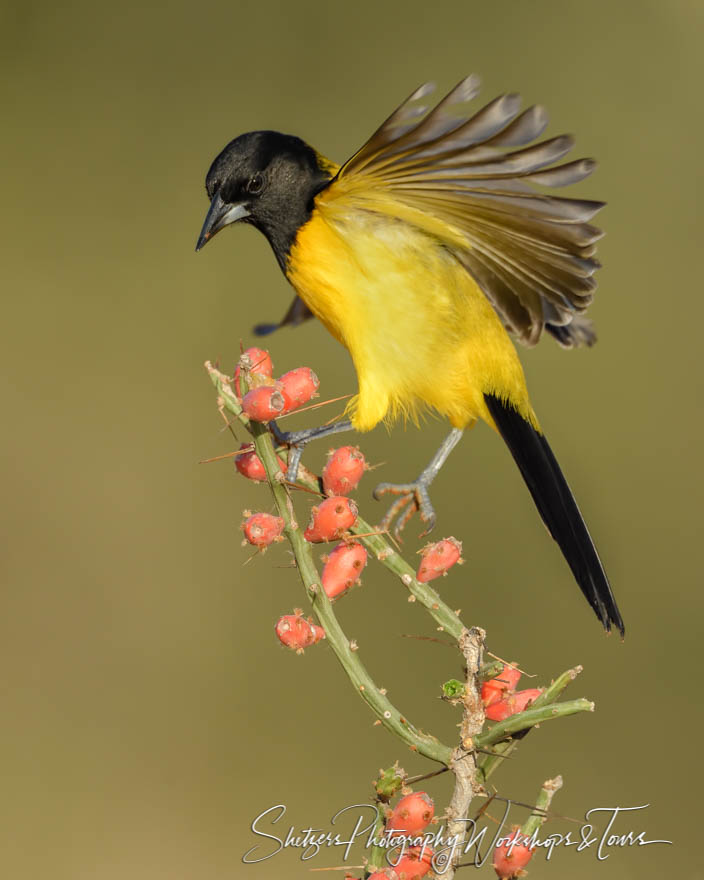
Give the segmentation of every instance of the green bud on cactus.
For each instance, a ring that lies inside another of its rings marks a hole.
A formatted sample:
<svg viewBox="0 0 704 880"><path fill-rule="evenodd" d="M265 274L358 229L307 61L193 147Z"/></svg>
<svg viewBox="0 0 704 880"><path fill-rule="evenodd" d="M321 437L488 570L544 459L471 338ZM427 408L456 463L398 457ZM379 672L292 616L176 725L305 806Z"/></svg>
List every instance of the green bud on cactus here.
<svg viewBox="0 0 704 880"><path fill-rule="evenodd" d="M375 790L380 800L384 801L388 801L400 790L404 783L406 776L405 772L396 764L386 770L380 771L380 775L378 779L375 783Z"/></svg>
<svg viewBox="0 0 704 880"><path fill-rule="evenodd" d="M447 699L454 699L461 698L465 692L465 684L455 679L450 679L442 685L443 697Z"/></svg>

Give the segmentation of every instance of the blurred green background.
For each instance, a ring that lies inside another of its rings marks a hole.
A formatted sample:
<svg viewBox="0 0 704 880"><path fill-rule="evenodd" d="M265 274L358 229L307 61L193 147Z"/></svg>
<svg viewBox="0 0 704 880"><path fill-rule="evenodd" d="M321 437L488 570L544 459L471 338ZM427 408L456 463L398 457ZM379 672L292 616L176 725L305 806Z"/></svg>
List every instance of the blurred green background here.
<svg viewBox="0 0 704 880"><path fill-rule="evenodd" d="M272 632L275 618L305 601L283 546L247 565L238 527L243 507L270 508L268 490L236 478L231 462L197 463L231 450L202 363L208 357L231 369L255 322L281 317L291 295L263 238L249 228L228 231L196 257L193 247L207 207L202 181L210 161L228 140L247 129L272 128L298 134L333 158L344 160L418 83L434 78L446 89L471 70L483 75L485 100L511 89L551 110L551 133L576 132L579 154L599 157L601 167L579 192L606 201L599 291L592 312L601 335L596 349L567 353L548 340L523 357L537 411L598 541L628 626L626 642L605 638L543 528L508 453L485 427L466 438L437 482L438 534L464 539L467 564L440 584L447 601L489 632L489 649L519 661L542 681L579 662L586 672L570 693L596 699L598 712L544 726L493 779L502 795L531 802L546 777L564 774L556 811L580 819L590 807L652 804L645 813L617 824L676 844L619 850L599 864L593 852L558 851L550 865L536 857L530 876L621 878L703 873L686 856L698 823L698 672L702 602L699 558L701 403L700 342L702 4L693 0L502 3L272 3L6 3L0 6L3 202L2 535L0 876L84 880L306 876L309 868L341 864L339 850L302 864L295 850L244 868L253 816L278 802L289 805L284 825L328 827L334 811L369 799L371 778L398 757L411 773L433 768L374 726L325 644L299 658L280 648ZM453 743L458 717L437 699L439 682L460 673L455 652L431 642L402 639L401 634L434 635L434 626L385 570L371 566L360 589L338 606L341 620L375 678L413 721ZM406 479L424 464L446 428L432 421L421 430L378 430L361 440L368 459L387 464L367 477L359 496L369 520L379 515L369 496L374 479ZM306 363L319 372L326 397L355 389L349 357L314 322L270 339L278 372ZM441 776L427 785L441 807L449 798L449 779ZM417 550L417 525L408 532L407 553ZM566 832L573 825L555 821L547 830ZM307 460L320 466L323 444Z"/></svg>

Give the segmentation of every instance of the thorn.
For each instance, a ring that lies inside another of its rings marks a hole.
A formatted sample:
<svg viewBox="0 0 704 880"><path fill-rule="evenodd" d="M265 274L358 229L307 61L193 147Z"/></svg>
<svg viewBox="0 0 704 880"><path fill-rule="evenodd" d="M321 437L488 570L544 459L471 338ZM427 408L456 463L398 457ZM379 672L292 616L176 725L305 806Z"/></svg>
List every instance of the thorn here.
<svg viewBox="0 0 704 880"><path fill-rule="evenodd" d="M497 660L505 665L511 666L517 669L523 675L530 678L534 678L537 677L537 674L532 674L528 673L517 665L516 663L505 660L501 657L487 650L487 655Z"/></svg>
<svg viewBox="0 0 704 880"><path fill-rule="evenodd" d="M238 456L242 454L246 454L256 449L252 443L251 447L243 448L243 449L202 460L199 460L198 464L210 463Z"/></svg>
<svg viewBox="0 0 704 880"><path fill-rule="evenodd" d="M291 489L306 492L320 498L326 497L320 492L311 488L304 486L298 484L287 480L283 477L281 481L284 485Z"/></svg>
<svg viewBox="0 0 704 880"><path fill-rule="evenodd" d="M277 417L277 421L290 415L297 414L317 409L332 403L335 403L349 398L353 396L352 394L347 394L339 397L323 401L282 414ZM340 416L333 419L324 424L329 424L342 416Z"/></svg>

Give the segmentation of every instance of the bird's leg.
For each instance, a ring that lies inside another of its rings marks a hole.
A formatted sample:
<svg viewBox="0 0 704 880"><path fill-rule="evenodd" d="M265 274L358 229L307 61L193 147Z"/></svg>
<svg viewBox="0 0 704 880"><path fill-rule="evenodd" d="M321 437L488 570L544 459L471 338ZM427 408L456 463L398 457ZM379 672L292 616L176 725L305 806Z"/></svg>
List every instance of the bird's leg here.
<svg viewBox="0 0 704 880"><path fill-rule="evenodd" d="M289 482L296 482L300 461L305 447L311 440L323 438L327 436L352 429L351 421L346 420L327 425L297 431L285 432L280 430L274 419L268 424L277 443L290 447L286 477Z"/></svg>
<svg viewBox="0 0 704 880"><path fill-rule="evenodd" d="M428 534L435 526L436 516L429 495L429 487L453 449L459 441L463 433L463 429L453 428L440 446L429 464L414 482L403 484L382 483L377 486L373 494L378 501L386 493L401 496L392 504L380 525L381 530L388 530L396 517L394 533L397 538L415 512L419 512L421 519L428 525L421 536ZM408 509L401 515L402 510L408 505Z"/></svg>

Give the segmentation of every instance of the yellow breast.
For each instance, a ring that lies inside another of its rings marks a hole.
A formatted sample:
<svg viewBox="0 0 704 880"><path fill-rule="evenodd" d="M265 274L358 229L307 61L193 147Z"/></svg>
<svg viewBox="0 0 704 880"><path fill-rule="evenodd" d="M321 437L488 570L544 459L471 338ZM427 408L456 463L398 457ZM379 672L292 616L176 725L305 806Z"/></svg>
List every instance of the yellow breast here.
<svg viewBox="0 0 704 880"><path fill-rule="evenodd" d="M351 354L359 380L359 393L351 406L353 425L359 430L369 430L386 417L408 415L415 418L424 407L432 407L460 428L479 416L491 423L482 395L490 391L512 399L521 410L530 410L521 366L510 339L483 293L452 255L433 234L385 213L323 205L316 208L310 220L300 229L290 254L287 276L305 303Z"/></svg>

